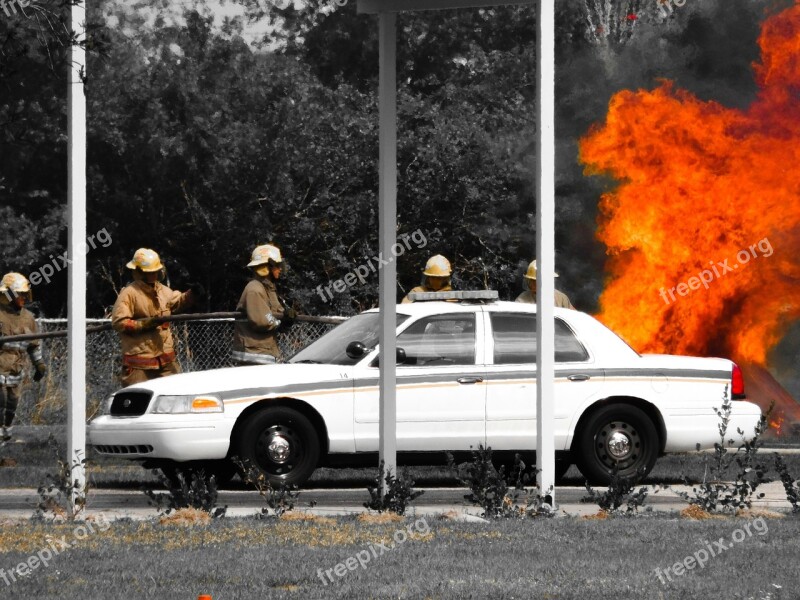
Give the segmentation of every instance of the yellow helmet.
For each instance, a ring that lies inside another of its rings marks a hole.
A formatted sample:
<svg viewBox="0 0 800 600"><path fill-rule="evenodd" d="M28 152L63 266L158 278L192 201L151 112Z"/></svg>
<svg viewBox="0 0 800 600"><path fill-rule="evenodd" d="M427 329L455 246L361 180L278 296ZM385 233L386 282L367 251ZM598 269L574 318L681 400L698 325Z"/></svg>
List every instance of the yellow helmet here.
<svg viewBox="0 0 800 600"><path fill-rule="evenodd" d="M435 255L428 260L422 275L436 277L449 277L452 273L450 261L442 255Z"/></svg>
<svg viewBox="0 0 800 600"><path fill-rule="evenodd" d="M11 272L6 274L5 274L0 282L0 293L25 294L31 292L30 284L27 278L19 273Z"/></svg>
<svg viewBox="0 0 800 600"><path fill-rule="evenodd" d="M529 265L526 273L524 276L525 279L536 280L537 270L536 260L534 259ZM559 273L554 273L554 277L559 277Z"/></svg>
<svg viewBox="0 0 800 600"><path fill-rule="evenodd" d="M154 250L143 248L139 248L134 254L133 258L126 266L130 269L138 269L144 272L155 272L164 269L159 256Z"/></svg>
<svg viewBox="0 0 800 600"><path fill-rule="evenodd" d="M282 257L279 248L273 245L267 244L265 245L260 245L253 250L250 261L247 266L250 267L255 267L267 264L271 261L275 263L282 263Z"/></svg>

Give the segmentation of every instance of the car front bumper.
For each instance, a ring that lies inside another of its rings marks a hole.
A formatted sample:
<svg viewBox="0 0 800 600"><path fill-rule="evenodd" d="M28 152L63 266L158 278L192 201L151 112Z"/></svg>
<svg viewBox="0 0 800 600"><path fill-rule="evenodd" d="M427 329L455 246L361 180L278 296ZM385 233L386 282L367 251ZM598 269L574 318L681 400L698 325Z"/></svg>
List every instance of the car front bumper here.
<svg viewBox="0 0 800 600"><path fill-rule="evenodd" d="M174 415L154 417L149 415L136 418L123 418L107 416L96 417L88 426L88 443L100 454L130 459L162 458L182 462L196 460L212 460L225 458L228 452L233 423L217 415L193 415L190 420L181 415Z"/></svg>

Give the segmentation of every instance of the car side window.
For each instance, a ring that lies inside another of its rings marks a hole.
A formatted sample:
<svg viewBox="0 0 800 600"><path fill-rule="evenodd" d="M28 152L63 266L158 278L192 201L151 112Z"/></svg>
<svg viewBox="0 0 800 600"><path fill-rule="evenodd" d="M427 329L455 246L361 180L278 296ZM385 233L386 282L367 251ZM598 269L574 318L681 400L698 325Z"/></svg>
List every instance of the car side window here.
<svg viewBox="0 0 800 600"><path fill-rule="evenodd" d="M503 313L490 313L494 342L494 364L514 364L535 363L537 346L536 333L536 316L527 314Z"/></svg>
<svg viewBox="0 0 800 600"><path fill-rule="evenodd" d="M518 364L535 363L537 358L536 333L536 315L515 313L490 313L494 342L494 364ZM585 348L577 339L572 331L562 319L555 318L555 362L579 362L588 360L589 356Z"/></svg>
<svg viewBox="0 0 800 600"><path fill-rule="evenodd" d="M476 331L474 314L459 314L457 315L438 315L420 319L397 337L397 347L403 349L406 357L401 366L475 365L475 347Z"/></svg>
<svg viewBox="0 0 800 600"><path fill-rule="evenodd" d="M583 362L589 360L589 355L586 349L583 345L577 338L572 330L562 319L555 318L555 362Z"/></svg>

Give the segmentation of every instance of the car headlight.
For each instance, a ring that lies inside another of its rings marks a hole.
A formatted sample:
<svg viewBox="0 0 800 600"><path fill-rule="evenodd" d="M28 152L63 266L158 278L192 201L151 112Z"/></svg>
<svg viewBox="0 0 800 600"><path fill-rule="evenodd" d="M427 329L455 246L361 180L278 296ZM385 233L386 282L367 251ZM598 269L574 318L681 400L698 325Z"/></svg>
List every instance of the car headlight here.
<svg viewBox="0 0 800 600"><path fill-rule="evenodd" d="M223 402L219 397L211 395L165 395L157 398L150 413L154 414L174 414L197 413L220 413L224 412L224 406Z"/></svg>

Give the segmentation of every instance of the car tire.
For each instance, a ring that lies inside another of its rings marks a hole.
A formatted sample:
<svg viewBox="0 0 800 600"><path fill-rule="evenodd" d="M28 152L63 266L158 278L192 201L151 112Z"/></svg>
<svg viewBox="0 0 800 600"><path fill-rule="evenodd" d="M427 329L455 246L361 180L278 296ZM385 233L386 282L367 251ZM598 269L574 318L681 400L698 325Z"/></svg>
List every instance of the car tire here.
<svg viewBox="0 0 800 600"><path fill-rule="evenodd" d="M609 485L616 464L619 478L633 481L643 478L652 470L658 456L659 448L659 437L655 426L649 417L639 408L622 404L613 404L604 406L593 412L582 426L576 438L577 444L577 463L581 472L591 484Z"/></svg>
<svg viewBox="0 0 800 600"><path fill-rule="evenodd" d="M306 481L317 467L320 455L320 446L317 432L309 420L298 411L285 407L270 407L249 416L241 429L237 445L238 455L246 467L253 466L273 484L298 485Z"/></svg>

